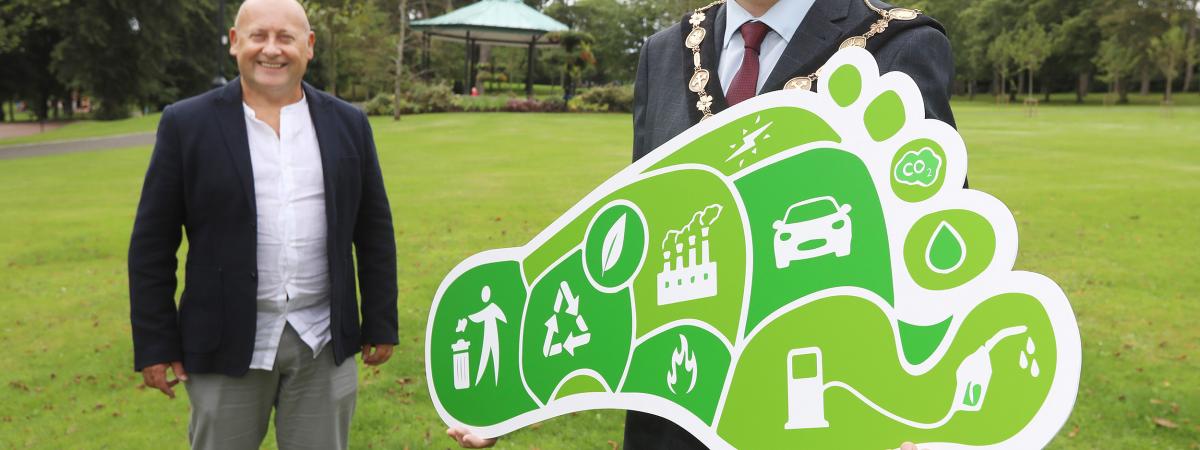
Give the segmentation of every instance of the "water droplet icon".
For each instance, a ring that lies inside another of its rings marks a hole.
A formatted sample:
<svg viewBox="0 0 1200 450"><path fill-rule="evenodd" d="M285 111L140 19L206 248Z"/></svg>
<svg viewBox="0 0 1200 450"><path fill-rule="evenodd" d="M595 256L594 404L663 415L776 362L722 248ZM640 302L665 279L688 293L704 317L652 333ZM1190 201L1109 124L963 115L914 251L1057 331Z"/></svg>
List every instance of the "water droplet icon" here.
<svg viewBox="0 0 1200 450"><path fill-rule="evenodd" d="M1035 350L1035 346L1033 341L1031 337L1030 336L1027 340L1026 348L1026 352L1032 355L1033 354Z"/></svg>
<svg viewBox="0 0 1200 450"><path fill-rule="evenodd" d="M938 226L928 244L926 249L925 256L927 266L936 273L947 274L956 270L964 263L966 256L966 246L960 233L946 221L942 221Z"/></svg>
<svg viewBox="0 0 1200 450"><path fill-rule="evenodd" d="M1025 352L1021 352L1020 355L1019 365L1021 369L1025 369L1029 367L1029 362L1027 356Z"/></svg>
<svg viewBox="0 0 1200 450"><path fill-rule="evenodd" d="M1031 371L1032 376L1036 378L1040 375L1040 370L1037 362L1035 358L1032 362Z"/></svg>

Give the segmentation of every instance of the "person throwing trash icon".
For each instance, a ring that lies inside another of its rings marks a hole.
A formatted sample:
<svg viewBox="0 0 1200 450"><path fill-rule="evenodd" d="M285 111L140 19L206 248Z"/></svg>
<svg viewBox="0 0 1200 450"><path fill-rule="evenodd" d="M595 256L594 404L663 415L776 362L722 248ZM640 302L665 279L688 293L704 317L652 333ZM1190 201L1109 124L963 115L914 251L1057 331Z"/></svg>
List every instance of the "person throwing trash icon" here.
<svg viewBox="0 0 1200 450"><path fill-rule="evenodd" d="M478 369L475 384L478 385L491 360L494 365L493 372L495 384L498 384L499 372L499 343L497 325L497 321L508 323L507 319L500 307L490 301L491 292L490 287L486 286L482 290L481 295L482 301L487 304L485 308L467 317L471 322L483 324L484 330L481 353L481 359Z"/></svg>

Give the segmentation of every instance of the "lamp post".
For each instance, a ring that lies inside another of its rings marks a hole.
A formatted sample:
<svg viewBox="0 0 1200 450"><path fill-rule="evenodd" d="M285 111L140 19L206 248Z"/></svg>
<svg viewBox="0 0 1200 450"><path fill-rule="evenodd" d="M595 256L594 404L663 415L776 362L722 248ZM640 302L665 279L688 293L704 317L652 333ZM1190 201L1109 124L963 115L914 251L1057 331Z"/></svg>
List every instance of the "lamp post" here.
<svg viewBox="0 0 1200 450"><path fill-rule="evenodd" d="M228 82L224 75L224 69L225 47L228 43L228 37L224 26L225 22L225 0L218 0L218 10L216 24L216 28L220 37L219 40L221 44L217 49L217 57L216 61L217 69L217 74L212 81L212 87L224 87Z"/></svg>

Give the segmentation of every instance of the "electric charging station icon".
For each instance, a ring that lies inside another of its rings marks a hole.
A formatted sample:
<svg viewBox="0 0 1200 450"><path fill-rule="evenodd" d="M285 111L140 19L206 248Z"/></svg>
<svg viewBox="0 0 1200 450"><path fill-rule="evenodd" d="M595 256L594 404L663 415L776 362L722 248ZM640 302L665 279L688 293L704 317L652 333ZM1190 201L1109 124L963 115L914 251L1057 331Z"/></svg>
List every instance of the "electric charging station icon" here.
<svg viewBox="0 0 1200 450"><path fill-rule="evenodd" d="M783 428L791 430L796 429L823 428L828 427L829 423L825 420L823 395L824 391L823 373L820 349L815 347L792 349L787 355L787 391L788 419Z"/></svg>

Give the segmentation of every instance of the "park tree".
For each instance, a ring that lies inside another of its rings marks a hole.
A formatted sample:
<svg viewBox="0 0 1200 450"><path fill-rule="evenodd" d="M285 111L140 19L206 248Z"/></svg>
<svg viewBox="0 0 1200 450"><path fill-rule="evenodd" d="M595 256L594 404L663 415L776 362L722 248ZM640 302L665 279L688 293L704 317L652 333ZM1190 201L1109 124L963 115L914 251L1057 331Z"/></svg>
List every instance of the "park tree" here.
<svg viewBox="0 0 1200 450"><path fill-rule="evenodd" d="M216 44L211 34L214 2L206 0L181 2L166 8L158 1L114 0L102 2L77 0L61 0L49 16L49 23L61 33L62 38L54 48L51 69L64 84L90 93L100 104L95 117L102 119L114 119L128 116L133 105L154 103L181 95L170 82L172 75L169 71L173 59L195 57L178 53L189 40L206 39ZM215 63L205 57L209 64L176 65L190 70L188 74L176 74L193 79L208 80ZM200 55L213 55L214 51L204 51Z"/></svg>
<svg viewBox="0 0 1200 450"><path fill-rule="evenodd" d="M0 98L24 100L37 120L45 120L50 118L49 104L69 98L69 90L49 71L54 47L61 38L57 29L51 27L47 14L53 4L31 0L13 0L0 5L0 62ZM15 120L15 106L10 102L8 113L0 115Z"/></svg>
<svg viewBox="0 0 1200 450"><path fill-rule="evenodd" d="M1097 24L1096 0L1036 0L1029 3L1025 13L1026 21L1034 21L1042 26L1050 41L1049 51L1040 71L1042 82L1042 88L1047 100L1052 89L1075 85L1076 103L1081 103L1089 88L1089 83L1095 68L1092 62L1101 38L1101 31Z"/></svg>
<svg viewBox="0 0 1200 450"><path fill-rule="evenodd" d="M349 0L312 0L305 2L306 11L316 37L315 56L309 72L316 85L326 90L333 95L338 96L338 84L342 64L340 60L341 52L346 45L343 39L349 26L355 5Z"/></svg>
<svg viewBox="0 0 1200 450"><path fill-rule="evenodd" d="M997 98L1006 98L1007 84L1018 54L1020 50L1017 46L1017 33L1014 29L1002 33L989 44L986 51L986 58L995 71L998 81L996 94Z"/></svg>
<svg viewBox="0 0 1200 450"><path fill-rule="evenodd" d="M400 30L396 45L395 68L393 90L393 120L400 120L401 116L401 102L403 86L404 66L404 60L406 41L408 37L407 28L407 21L410 14L408 7L408 0L400 0L400 3L396 10L398 11L397 18Z"/></svg>
<svg viewBox="0 0 1200 450"><path fill-rule="evenodd" d="M575 96L578 81L582 78L583 71L597 63L592 47L596 39L591 35L584 32L570 30L570 31L550 33L546 37L552 42L557 42L560 47L558 55L561 55L560 64L562 76L562 85L565 97L569 99Z"/></svg>
<svg viewBox="0 0 1200 450"><path fill-rule="evenodd" d="M1099 78L1108 84L1110 93L1118 95L1118 103L1124 104L1128 102L1128 90L1125 83L1129 76L1133 74L1139 61L1136 49L1114 36L1110 36L1101 43L1093 62L1101 72Z"/></svg>
<svg viewBox="0 0 1200 450"><path fill-rule="evenodd" d="M1180 11L1186 30L1187 47L1192 51L1185 54L1184 61L1185 65L1184 74L1184 79L1181 92L1189 92L1194 76L1196 67L1200 62L1200 33L1200 1L1196 0L1187 0L1183 2L1182 12Z"/></svg>
<svg viewBox="0 0 1200 450"><path fill-rule="evenodd" d="M1019 29L1010 34L1012 40L1008 44L1009 55L1016 66L1028 73L1028 97L1033 98L1034 72L1038 71L1052 49L1051 37L1042 27L1030 17Z"/></svg>
<svg viewBox="0 0 1200 450"><path fill-rule="evenodd" d="M1022 16L1024 8L1007 0L978 0L965 2L955 18L951 20L962 34L950 38L955 50L956 58L962 57L970 67L964 74L973 77L991 77L992 95L1001 96L1005 94L1014 63L1013 48L1015 38L1012 34ZM939 2L930 1L931 5Z"/></svg>
<svg viewBox="0 0 1200 450"><path fill-rule="evenodd" d="M1089 90L1090 81L1096 69L1093 59L1098 51L1101 40L1101 30L1096 25L1096 15L1089 2L1084 2L1090 6L1079 10L1077 14L1068 15L1062 22L1058 23L1050 34L1053 44L1052 54L1055 61L1047 66L1064 70L1064 74L1075 79L1076 103L1082 103ZM1070 2L1075 4L1080 2Z"/></svg>
<svg viewBox="0 0 1200 450"><path fill-rule="evenodd" d="M1182 28L1178 27L1172 27L1161 35L1152 38L1150 42L1150 50L1151 58L1166 80L1163 100L1167 103L1171 103L1172 86L1187 55L1195 51L1194 44L1188 42Z"/></svg>
<svg viewBox="0 0 1200 450"><path fill-rule="evenodd" d="M628 83L633 81L636 74L639 53L644 40L651 35L676 23L689 10L706 3L692 0L582 0L571 2L555 0L548 3L543 12L577 31L590 34L595 37L592 49L598 62L591 74L591 81L601 83L616 81Z"/></svg>
<svg viewBox="0 0 1200 450"><path fill-rule="evenodd" d="M971 26L971 17L964 17L963 11L970 6L970 0L917 0L902 6L918 9L941 23L952 43L955 63L956 91L965 93L971 100L975 97L977 80L988 80L993 74L986 56L986 43Z"/></svg>

